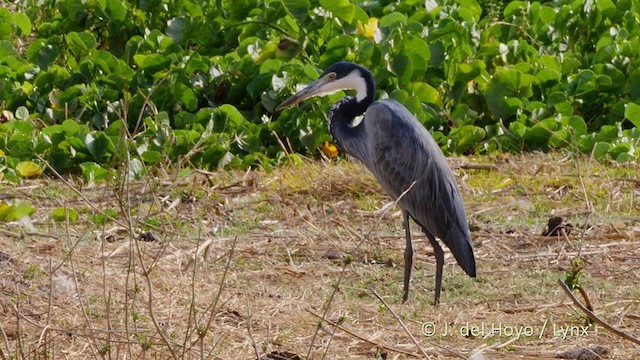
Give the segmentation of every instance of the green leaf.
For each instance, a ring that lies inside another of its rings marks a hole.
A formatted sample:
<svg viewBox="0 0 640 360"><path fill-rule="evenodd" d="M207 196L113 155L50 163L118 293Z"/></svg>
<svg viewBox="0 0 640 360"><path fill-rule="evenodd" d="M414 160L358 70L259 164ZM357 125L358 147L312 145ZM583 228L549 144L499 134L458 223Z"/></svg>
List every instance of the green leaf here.
<svg viewBox="0 0 640 360"><path fill-rule="evenodd" d="M571 143L571 135L569 131L565 129L561 129L553 133L549 139L549 146L555 148L563 148L569 146Z"/></svg>
<svg viewBox="0 0 640 360"><path fill-rule="evenodd" d="M404 14L398 12L394 12L392 13L384 16L380 19L379 24L380 27L393 27L397 25L398 24L402 24L407 22L407 16Z"/></svg>
<svg viewBox="0 0 640 360"><path fill-rule="evenodd" d="M68 217L69 222L74 222L78 220L79 218L79 214L73 209L61 207L57 208L55 208L51 213L51 217L54 221L59 222L66 222Z"/></svg>
<svg viewBox="0 0 640 360"><path fill-rule="evenodd" d="M302 22L307 18L310 7L310 4L308 0L283 0L284 5L289 13L300 22Z"/></svg>
<svg viewBox="0 0 640 360"><path fill-rule="evenodd" d="M524 138L529 142L534 145L542 146L547 145L550 138L556 129L557 125L555 118L551 118L540 121L526 131Z"/></svg>
<svg viewBox="0 0 640 360"><path fill-rule="evenodd" d="M42 174L42 168L35 163L31 161L22 161L16 165L16 169L19 174L24 178L33 178L37 177Z"/></svg>
<svg viewBox="0 0 640 360"><path fill-rule="evenodd" d="M123 22L126 20L127 12L126 8L123 2L119 0L106 0L106 7L104 10L107 17L114 21L119 22Z"/></svg>
<svg viewBox="0 0 640 360"><path fill-rule="evenodd" d="M349 0L319 0L322 7L332 12L334 16L335 16L348 23L352 23L355 13L355 5L351 4Z"/></svg>
<svg viewBox="0 0 640 360"><path fill-rule="evenodd" d="M476 126L472 125L466 125L458 129L457 136L457 142L455 146L455 151L460 154L466 151L474 145L479 143L486 135L485 130Z"/></svg>
<svg viewBox="0 0 640 360"><path fill-rule="evenodd" d="M145 167L143 163L138 159L134 158L130 161L128 169L128 177L131 179L139 179L144 173Z"/></svg>
<svg viewBox="0 0 640 360"><path fill-rule="evenodd" d="M569 127L574 130L574 131L577 136L586 135L588 130L587 125L585 121L582 117L578 116L571 116L568 121L568 127Z"/></svg>
<svg viewBox="0 0 640 360"><path fill-rule="evenodd" d="M158 151L152 150L148 150L144 152L143 152L141 156L145 163L150 164L150 165L157 164L161 159L162 161L162 155L163 154Z"/></svg>
<svg viewBox="0 0 640 360"><path fill-rule="evenodd" d="M412 85L412 91L415 96L422 102L439 106L442 106L442 100L437 90L430 85L426 83L422 82L414 82Z"/></svg>
<svg viewBox="0 0 640 360"><path fill-rule="evenodd" d="M413 73L413 69L411 59L407 56L402 54L398 54L393 57L392 67L397 76L400 83L403 84L408 83Z"/></svg>
<svg viewBox="0 0 640 360"><path fill-rule="evenodd" d="M28 204L23 202L19 202L15 204L11 205L4 202L0 202L0 221L10 222L19 220L24 217L32 215L36 210Z"/></svg>
<svg viewBox="0 0 640 360"><path fill-rule="evenodd" d="M193 111L197 108L198 100L194 92L191 88L182 83L176 83L174 93L176 97L185 107L189 111Z"/></svg>
<svg viewBox="0 0 640 360"><path fill-rule="evenodd" d="M138 54L134 56L134 61L139 68L143 70L148 71L153 73L162 70L168 70L168 68L171 63L171 59L167 56L160 54L150 54L146 55Z"/></svg>
<svg viewBox="0 0 640 360"><path fill-rule="evenodd" d="M612 146L608 143L602 142L597 142L593 148L592 153L593 157L598 161L603 161L605 158L611 147Z"/></svg>
<svg viewBox="0 0 640 360"><path fill-rule="evenodd" d="M12 56L17 56L18 52L14 49L13 45L8 41L3 40L1 41L0 42L0 59L4 59L8 58Z"/></svg>
<svg viewBox="0 0 640 360"><path fill-rule="evenodd" d="M186 30L190 22L188 18L181 16L169 20L165 29L165 33L171 37L175 42L179 43L183 43Z"/></svg>
<svg viewBox="0 0 640 360"><path fill-rule="evenodd" d="M522 103L521 99L527 99L533 95L531 85L535 79L532 75L526 74L514 69L503 69L496 72L489 82L487 92L487 104L490 110L498 117L504 119L514 115Z"/></svg>
<svg viewBox="0 0 640 360"><path fill-rule="evenodd" d="M109 172L98 164L94 162L84 162L79 165L81 169L82 173L84 179L87 184L92 184L97 181L106 180L108 176Z"/></svg>
<svg viewBox="0 0 640 360"><path fill-rule="evenodd" d="M111 218L115 219L117 216L117 212L115 209L111 208L106 208L108 209L104 210L104 214L102 213L98 213L91 215L91 221L96 224L104 224L111 220L109 219Z"/></svg>
<svg viewBox="0 0 640 360"><path fill-rule="evenodd" d="M29 110L24 106L20 106L15 112L15 116L16 118L21 120L25 120L29 118Z"/></svg>
<svg viewBox="0 0 640 360"><path fill-rule="evenodd" d="M75 32L71 32L66 35L65 39L70 49L74 55L79 56L86 55L90 49L95 48L96 44L96 40L94 36L87 32L80 32L82 33Z"/></svg>
<svg viewBox="0 0 640 360"><path fill-rule="evenodd" d="M32 26L31 22L29 18L26 14L18 12L17 12L13 14L13 20L17 27L19 28L23 35L30 35L32 30Z"/></svg>
<svg viewBox="0 0 640 360"><path fill-rule="evenodd" d="M631 102L627 104L626 103L624 115L626 119L628 119L636 128L640 129L640 105L639 105L635 103Z"/></svg>
<svg viewBox="0 0 640 360"><path fill-rule="evenodd" d="M612 157L613 158L617 159L619 155L624 153L628 154L631 152L632 148L631 144L625 142L621 142L613 146L609 151L609 153Z"/></svg>
<svg viewBox="0 0 640 360"><path fill-rule="evenodd" d="M115 147L112 141L104 132L100 131L96 131L90 133L86 135L84 141L87 148L96 161L102 161L105 157L109 156L115 152Z"/></svg>

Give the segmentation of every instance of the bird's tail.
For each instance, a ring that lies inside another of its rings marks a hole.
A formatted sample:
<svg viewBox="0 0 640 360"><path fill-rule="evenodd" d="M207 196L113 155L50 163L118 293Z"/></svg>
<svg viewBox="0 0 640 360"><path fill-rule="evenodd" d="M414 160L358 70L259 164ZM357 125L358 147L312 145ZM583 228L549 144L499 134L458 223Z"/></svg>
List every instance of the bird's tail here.
<svg viewBox="0 0 640 360"><path fill-rule="evenodd" d="M450 231L447 235L445 242L451 250L456 260L463 270L471 277L476 277L476 267L474 251L471 239L470 233L467 227L460 226L456 226L456 231Z"/></svg>

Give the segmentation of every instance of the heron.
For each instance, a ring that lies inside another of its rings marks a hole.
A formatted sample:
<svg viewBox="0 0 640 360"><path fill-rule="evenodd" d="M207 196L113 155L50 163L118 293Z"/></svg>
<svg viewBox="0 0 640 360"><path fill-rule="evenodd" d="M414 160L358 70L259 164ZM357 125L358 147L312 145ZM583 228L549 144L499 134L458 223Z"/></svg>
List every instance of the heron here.
<svg viewBox="0 0 640 360"><path fill-rule="evenodd" d="M306 99L317 96L323 96L343 90L355 90L355 96L347 95L331 106L328 116L329 133L338 147L361 162L372 172L383 188L402 210L406 243L404 255L403 303L407 301L413 263L413 249L409 219L413 219L426 235L433 248L436 262L435 291L435 304L439 304L444 262L444 251L436 239L440 239L450 250L460 267L471 277L476 277L475 257L468 223L462 198L453 172L440 148L425 127L400 103L391 99L376 100L376 84L373 74L364 67L350 62L340 61L330 66L320 77L281 103L275 110L280 110L293 106Z"/></svg>

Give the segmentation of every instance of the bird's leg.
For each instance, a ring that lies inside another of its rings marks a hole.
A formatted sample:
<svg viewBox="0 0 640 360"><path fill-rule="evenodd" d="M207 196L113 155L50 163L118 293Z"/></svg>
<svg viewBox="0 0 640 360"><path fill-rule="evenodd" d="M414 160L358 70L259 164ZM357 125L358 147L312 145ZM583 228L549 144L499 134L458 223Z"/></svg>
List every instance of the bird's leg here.
<svg viewBox="0 0 640 360"><path fill-rule="evenodd" d="M423 229L429 240L434 250L434 254L436 261L436 276L435 293L435 297L434 304L437 305L439 304L441 288L442 277L444 261L444 253L441 247L434 237L425 229Z"/></svg>
<svg viewBox="0 0 640 360"><path fill-rule="evenodd" d="M412 267L413 259L413 250L411 237L410 230L409 215L407 211L403 211L404 219L404 223L406 239L406 245L404 255L405 266L404 271L403 303L407 301L408 297L409 289L409 284L411 276Z"/></svg>

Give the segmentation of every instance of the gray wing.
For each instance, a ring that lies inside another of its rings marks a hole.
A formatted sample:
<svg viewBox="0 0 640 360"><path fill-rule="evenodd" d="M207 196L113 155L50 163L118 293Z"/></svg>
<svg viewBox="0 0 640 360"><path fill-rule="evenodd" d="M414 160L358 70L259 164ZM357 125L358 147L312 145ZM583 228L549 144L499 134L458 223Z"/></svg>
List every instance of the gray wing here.
<svg viewBox="0 0 640 360"><path fill-rule="evenodd" d="M451 251L459 264L469 276L475 276L475 260L465 211L462 199L456 184L455 177L442 151L429 133L405 107L393 100L381 100L370 105L365 114L364 125L367 136L368 158L365 164L373 173L384 188L395 200L407 189L411 188L398 202L399 206L408 212L414 220L433 236L440 238Z"/></svg>

